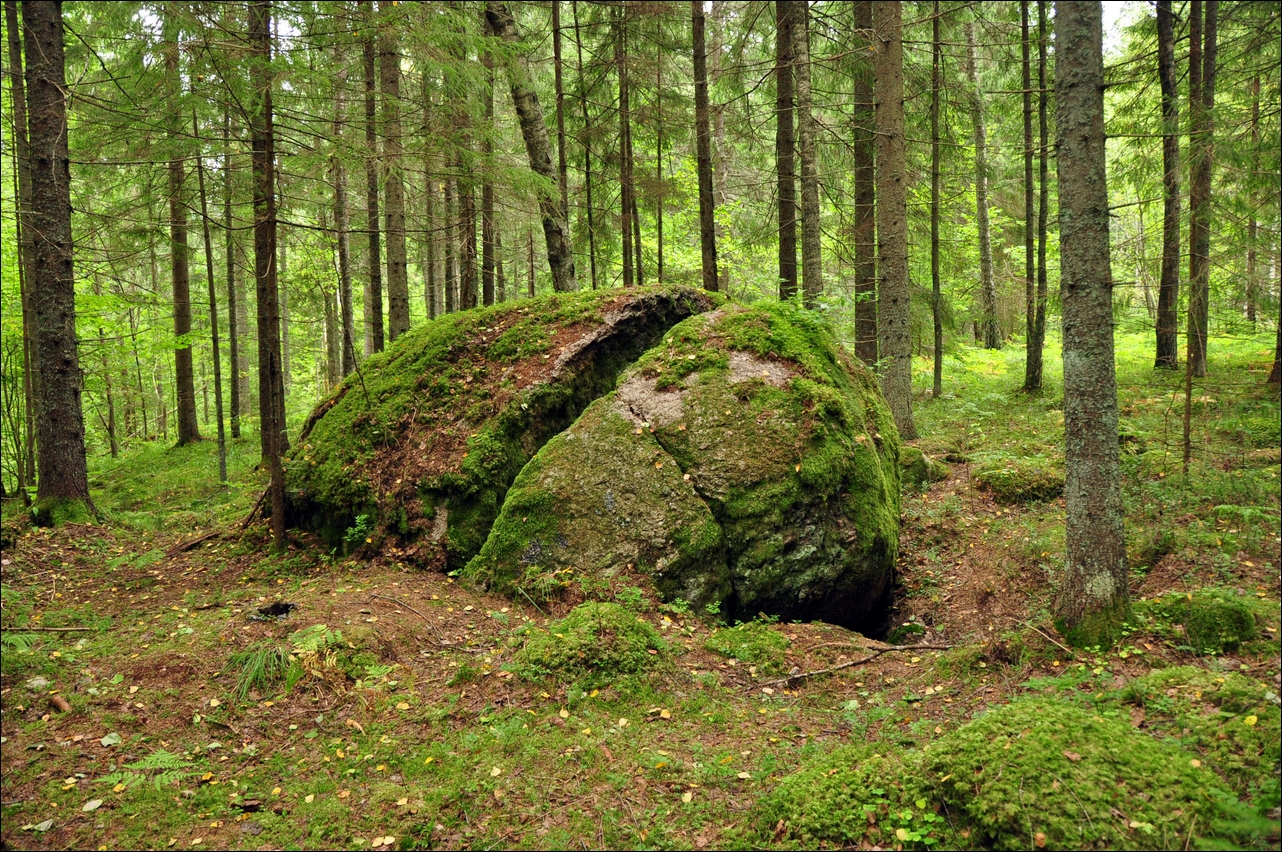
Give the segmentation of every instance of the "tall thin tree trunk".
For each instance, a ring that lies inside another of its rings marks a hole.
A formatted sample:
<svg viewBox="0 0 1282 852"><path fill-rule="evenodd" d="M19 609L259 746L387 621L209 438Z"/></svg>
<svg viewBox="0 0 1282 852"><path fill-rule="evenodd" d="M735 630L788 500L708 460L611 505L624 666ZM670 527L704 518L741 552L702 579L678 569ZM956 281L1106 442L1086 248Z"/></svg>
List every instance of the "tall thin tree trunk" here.
<svg viewBox="0 0 1282 852"><path fill-rule="evenodd" d="M168 171L168 196L170 211L170 246L175 344L175 379L177 399L178 445L182 446L200 440L195 397L190 286L188 251L186 203L183 197L184 161L176 150L171 150ZM165 12L165 60L170 89L169 141L172 148L177 148L182 120L180 110L179 47L177 41L177 21L172 9Z"/></svg>
<svg viewBox="0 0 1282 852"><path fill-rule="evenodd" d="M457 183L458 213L457 226L458 230L459 298L460 309L467 310L477 306L477 269L476 212L475 184L470 155L465 161L461 149L455 162L459 177Z"/></svg>
<svg viewBox="0 0 1282 852"><path fill-rule="evenodd" d="M502 227L496 227L494 240L495 264L495 301L501 303L507 299L505 269L503 260Z"/></svg>
<svg viewBox="0 0 1282 852"><path fill-rule="evenodd" d="M198 187L200 198L208 297L211 339L212 368L214 373L215 405L219 463L219 483L227 483L226 440L224 420L223 391L218 317L212 241L205 176L203 165L203 156L197 155ZM193 137L200 140L197 118L193 106Z"/></svg>
<svg viewBox="0 0 1282 852"><path fill-rule="evenodd" d="M615 5L612 10L612 25L614 40L614 56L618 85L620 220L620 232L622 239L622 278L624 287L632 287L636 282L633 253L632 226L633 207L631 201L633 191L632 166L628 150L629 116L628 82L623 13L623 6Z"/></svg>
<svg viewBox="0 0 1282 852"><path fill-rule="evenodd" d="M41 366L41 405L39 411L37 520L58 522L60 504L82 502L91 508L84 443L85 433L81 403L81 380L76 333L69 166L63 28L60 2L27 2L23 8L23 37L31 192L28 224L33 242L32 292L29 299L34 310L35 356Z"/></svg>
<svg viewBox="0 0 1282 852"><path fill-rule="evenodd" d="M996 310L996 292L993 269L988 194L987 140L982 89L978 77L974 29L971 21L964 24L967 44L966 72L971 85L970 105L975 151L975 189L979 237L981 288L981 308L976 330L986 349L1002 348Z"/></svg>
<svg viewBox="0 0 1282 852"><path fill-rule="evenodd" d="M1111 646L1129 613L1128 582L1118 444L1118 412L1114 350L1103 100L1102 11L1099 3L1056 3L1057 51L1056 78L1063 340L1066 480L1065 484L1067 559L1065 576L1056 600L1056 610L1068 640L1077 646Z"/></svg>
<svg viewBox="0 0 1282 852"><path fill-rule="evenodd" d="M932 92L930 120L931 124L931 268L932 290L933 360L932 395L937 401L942 394L943 333L942 322L942 297L940 267L940 170L941 151L939 135L939 124L942 60L942 47L940 35L940 0L934 0L932 19Z"/></svg>
<svg viewBox="0 0 1282 852"><path fill-rule="evenodd" d="M1209 309L1211 186L1213 152L1213 112L1216 69L1218 0L1193 0L1190 33L1190 111L1192 119L1190 138L1191 173L1190 178L1190 232L1189 313L1187 329L1187 360L1192 376L1201 377L1207 374L1207 344ZM1205 40L1199 52L1193 48L1199 35ZM1200 60L1200 74L1195 78L1192 69Z"/></svg>
<svg viewBox="0 0 1282 852"><path fill-rule="evenodd" d="M553 186L557 177L552 166L549 137L537 94L529 83L529 73L522 55L508 63L506 68L513 102L517 114L531 169ZM545 189L539 189L539 203L553 288L557 292L572 292L578 288L568 222L556 196ZM512 46L520 45L520 38L511 14L504 3L488 0L485 12L495 35Z"/></svg>
<svg viewBox="0 0 1282 852"><path fill-rule="evenodd" d="M354 345L354 314L352 302L352 290L350 228L345 169L342 160L342 147L345 119L344 89L345 75L340 74L336 87L335 106L335 115L332 128L334 149L331 153L331 175L334 188L334 215L337 257L339 278L338 287L339 308L341 319L339 326L341 376L346 377L355 369L356 361Z"/></svg>
<svg viewBox="0 0 1282 852"><path fill-rule="evenodd" d="M1047 76L1048 26L1047 0L1038 0L1038 65L1039 167L1039 195L1037 221L1037 282L1036 315L1032 340L1029 347L1025 386L1027 392L1039 391L1042 386L1046 313L1048 298L1047 237L1049 199L1049 176L1048 172L1049 144Z"/></svg>
<svg viewBox="0 0 1282 852"><path fill-rule="evenodd" d="M797 122L798 126L801 196L801 229L802 253L801 272L803 296L807 306L814 307L824 290L822 265L817 144L815 125L812 112L811 71L809 40L809 2L802 0L793 29L795 68Z"/></svg>
<svg viewBox="0 0 1282 852"><path fill-rule="evenodd" d="M585 140L583 145L584 165L584 181L586 196L591 286L594 290L598 288L596 240L592 191L591 149ZM577 0L572 0L572 13L576 44L578 80L584 128L584 140L591 125L589 118L585 82L583 72L582 43L577 8Z"/></svg>
<svg viewBox="0 0 1282 852"><path fill-rule="evenodd" d="M795 14L799 5L798 0L776 0L775 76L776 80L776 131L775 142L778 212L778 272L780 301L795 297L798 285L797 248L796 164L794 118L795 113L793 34ZM856 2L856 7L866 4Z"/></svg>
<svg viewBox="0 0 1282 852"><path fill-rule="evenodd" d="M402 124L400 114L400 56L396 34L396 22L389 20L392 4L384 0L379 0L378 41L383 133L384 197L385 203L387 255L388 341L393 341L410 328L410 318L404 192Z"/></svg>
<svg viewBox="0 0 1282 852"><path fill-rule="evenodd" d="M250 114L252 158L254 176L255 268L258 314L259 376L260 417L262 424L263 455L270 472L271 522L274 549L279 553L286 551L285 491L282 458L287 449L281 352L280 321L276 274L276 229L277 221L271 63L272 47L270 0L255 0L250 6L251 83L255 92Z"/></svg>
<svg viewBox="0 0 1282 852"><path fill-rule="evenodd" d="M854 231L856 312L856 354L868 365L876 364L878 358L875 241L875 151L873 89L871 60L867 59L856 68L853 84L852 149L855 211ZM872 28L872 0L858 0L853 5L854 25L858 46L871 44Z"/></svg>
<svg viewBox="0 0 1282 852"><path fill-rule="evenodd" d="M1031 70L1030 22L1029 0L1021 0L1021 61L1023 94L1024 192L1025 303L1026 330L1025 335L1026 356L1025 360L1027 385L1028 363L1027 351L1033 336L1033 328L1036 319L1035 266L1035 220L1034 197Z"/></svg>
<svg viewBox="0 0 1282 852"><path fill-rule="evenodd" d="M223 119L223 203L225 270L227 297L229 360L231 371L230 394L230 422L232 439L241 438L241 416L243 412L244 400L242 394L242 374L245 370L241 362L242 357L241 348L242 340L239 313L243 308L242 300L238 297L235 269L235 234L232 216L232 179L230 113L230 100L224 104Z"/></svg>
<svg viewBox="0 0 1282 852"><path fill-rule="evenodd" d="M558 186L560 194L562 214L568 220L568 175L564 110L564 96L560 0L553 0L552 5L553 48L555 95L555 110L558 146Z"/></svg>
<svg viewBox="0 0 1282 852"><path fill-rule="evenodd" d="M1156 323L1156 348L1155 367L1173 369L1178 366L1178 321L1181 201L1180 188L1178 85L1175 56L1175 20L1170 0L1157 0L1158 65L1163 123L1163 140L1162 144L1164 208L1162 254Z"/></svg>
<svg viewBox="0 0 1282 852"><path fill-rule="evenodd" d="M911 363L912 351L909 276L908 272L906 154L903 73L902 12L900 0L874 3L875 97L877 143L876 199L881 279L878 302L880 353L885 365L880 383L902 439L909 440L917 438L911 407Z"/></svg>
<svg viewBox="0 0 1282 852"><path fill-rule="evenodd" d="M365 296L366 354L383 351L384 345L382 279L379 228L379 163L376 109L376 69L375 24L371 0L360 0L366 29L363 46L364 94L366 154L368 257L369 268Z"/></svg>
<svg viewBox="0 0 1282 852"><path fill-rule="evenodd" d="M278 237L277 248L277 273L282 355L282 384L283 394L287 397L292 384L292 353L289 318L290 314L288 262L288 245L283 237Z"/></svg>
<svg viewBox="0 0 1282 852"><path fill-rule="evenodd" d="M443 212L445 245L444 250L445 275L444 290L444 309L447 314L458 310L458 277L456 260L455 235L456 229L455 225L456 207L454 200L454 189L456 182L453 176L447 176L444 182L444 208Z"/></svg>
<svg viewBox="0 0 1282 852"><path fill-rule="evenodd" d="M437 177L434 170L434 163L430 153L424 153L424 203L425 213L423 226L425 304L429 320L437 318L441 313L436 259L437 237L436 195ZM426 70L423 74L423 131L425 139L431 133L430 111L432 102Z"/></svg>
<svg viewBox="0 0 1282 852"><path fill-rule="evenodd" d="M35 315L30 294L34 282L35 254L30 218L32 214L31 154L28 141L22 47L15 0L5 0L5 15L8 40L14 143L14 156L16 168L17 229L19 257L18 272L23 334L23 372L25 425L23 454L26 462L18 468L23 472L19 484L24 500L28 499L26 490L27 480L36 473L37 426L40 403L39 359L35 344Z"/></svg>
<svg viewBox="0 0 1282 852"><path fill-rule="evenodd" d="M1251 191L1247 241L1247 262L1245 295L1247 320L1254 326L1257 320L1258 280L1257 252L1258 224L1255 203L1255 193ZM1250 159L1253 175L1260 172L1260 137L1259 132L1260 110L1260 76L1257 72L1253 77L1250 84L1250 91L1252 96L1250 133L1251 137L1251 154Z"/></svg>
<svg viewBox="0 0 1282 852"><path fill-rule="evenodd" d="M532 298L536 296L535 273L535 260L533 230L527 230L527 272L528 296Z"/></svg>
<svg viewBox="0 0 1282 852"><path fill-rule="evenodd" d="M104 383L107 409L107 418L106 422L110 454L113 459L119 457L119 445L116 422L114 392L110 367L107 355L107 343L104 328L99 324L98 329L98 348ZM96 274L92 280L93 291L95 296L102 297L102 290L100 278Z"/></svg>
<svg viewBox="0 0 1282 852"><path fill-rule="evenodd" d="M488 49L482 47L482 58L486 73L484 96L485 101L484 108L485 121L482 139L483 173L481 212L482 228L482 263L481 267L482 303L487 306L494 304L494 284L495 270L494 237L495 232L493 171L494 97L495 78L493 55ZM556 73L559 81L559 62Z"/></svg>
<svg viewBox="0 0 1282 852"><path fill-rule="evenodd" d="M702 279L703 287L710 291L718 291L717 254L715 235L715 212L714 208L708 84L707 69L704 0L691 0L693 63L694 77L697 162Z"/></svg>
<svg viewBox="0 0 1282 852"><path fill-rule="evenodd" d="M655 201L657 242L656 273L657 284L662 285L664 280L664 230L663 219L665 171L664 167L662 97L663 69L662 54L656 54L656 88L655 92L656 126L655 168L656 172L656 197Z"/></svg>

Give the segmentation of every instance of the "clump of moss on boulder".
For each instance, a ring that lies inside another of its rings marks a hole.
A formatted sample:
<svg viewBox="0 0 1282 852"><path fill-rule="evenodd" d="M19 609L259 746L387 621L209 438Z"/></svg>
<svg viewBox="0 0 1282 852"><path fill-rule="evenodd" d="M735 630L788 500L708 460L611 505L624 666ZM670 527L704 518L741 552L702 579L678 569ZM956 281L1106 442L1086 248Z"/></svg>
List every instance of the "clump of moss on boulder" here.
<svg viewBox="0 0 1282 852"><path fill-rule="evenodd" d="M1137 731L1128 722L1105 718L1052 699L1025 699L989 712L918 751L890 750L875 754L871 745L846 747L806 765L766 796L759 807L759 828L769 832L779 828L806 843L941 845L945 848L1025 849L1038 848L1182 849L1193 838L1210 833L1222 801L1233 798L1218 777L1188 752Z"/></svg>
<svg viewBox="0 0 1282 852"><path fill-rule="evenodd" d="M549 624L546 628L534 627L524 628L525 645L514 656L515 669L522 678L532 681L545 681L548 677L581 683L586 686L604 686L620 676L638 674L666 661L668 647L653 626L622 606L606 602L587 602L576 607L564 618Z"/></svg>
<svg viewBox="0 0 1282 852"><path fill-rule="evenodd" d="M598 575L633 566L651 574L664 598L718 604L723 617L762 612L788 619L817 618L851 626L879 612L891 582L899 538L899 438L872 375L839 347L821 317L790 305L730 306L688 319L670 330L621 377L615 394L597 402L574 428L546 447L520 475L485 547L467 568L467 576L495 588L541 588L539 580L569 567Z"/></svg>
<svg viewBox="0 0 1282 852"><path fill-rule="evenodd" d="M363 515L376 541L389 534L402 540L397 555L417 562L459 568L480 549L516 474L547 440L570 425L589 404L613 387L617 375L679 321L714 306L715 298L691 288L633 289L556 295L448 315L409 330L383 353L373 356L314 411L285 465L291 523L320 534L332 546L347 549L350 530Z"/></svg>
<svg viewBox="0 0 1282 852"><path fill-rule="evenodd" d="M911 485L918 488L922 488L932 483L942 481L948 478L951 472L947 465L927 455L918 448L906 445L901 447L900 456L901 478L904 485Z"/></svg>
<svg viewBox="0 0 1282 852"><path fill-rule="evenodd" d="M790 644L789 639L766 622L754 621L727 628L720 629L713 633L705 643L706 649L725 657L754 665L763 673L768 674L783 672L786 651Z"/></svg>
<svg viewBox="0 0 1282 852"><path fill-rule="evenodd" d="M1229 591L1216 589L1202 589L1191 593L1177 593L1153 600L1137 602L1134 607L1140 618L1144 616L1182 626L1187 644L1198 654L1215 654L1239 650L1243 642L1253 639L1258 635L1256 617L1252 602Z"/></svg>
<svg viewBox="0 0 1282 852"><path fill-rule="evenodd" d="M1064 481L1064 472L1047 461L1039 459L1005 459L983 466L972 474L974 480L991 492L997 501L1008 504L1017 504L1055 499L1063 495Z"/></svg>

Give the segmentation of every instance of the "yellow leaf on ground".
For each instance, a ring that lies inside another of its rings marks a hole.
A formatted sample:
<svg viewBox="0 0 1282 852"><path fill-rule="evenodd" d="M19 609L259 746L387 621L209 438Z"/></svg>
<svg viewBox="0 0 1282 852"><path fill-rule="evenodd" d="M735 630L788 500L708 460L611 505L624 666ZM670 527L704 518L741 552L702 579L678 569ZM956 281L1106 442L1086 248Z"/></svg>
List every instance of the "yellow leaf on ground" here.
<svg viewBox="0 0 1282 852"><path fill-rule="evenodd" d="M568 709L562 708L559 712L560 718L564 719L568 719L570 715Z"/></svg>
<svg viewBox="0 0 1282 852"><path fill-rule="evenodd" d="M1255 715L1249 715L1242 720L1248 726L1255 726L1258 721L1258 717Z"/></svg>
<svg viewBox="0 0 1282 852"><path fill-rule="evenodd" d="M491 777L499 777L502 773L502 769L496 766L491 769L490 773L489 773Z"/></svg>
<svg viewBox="0 0 1282 852"><path fill-rule="evenodd" d="M686 803L691 802L693 797L693 793L689 791L682 794L682 801Z"/></svg>
<svg viewBox="0 0 1282 852"><path fill-rule="evenodd" d="M315 798L315 794L309 794L303 799L307 803L312 803Z"/></svg>

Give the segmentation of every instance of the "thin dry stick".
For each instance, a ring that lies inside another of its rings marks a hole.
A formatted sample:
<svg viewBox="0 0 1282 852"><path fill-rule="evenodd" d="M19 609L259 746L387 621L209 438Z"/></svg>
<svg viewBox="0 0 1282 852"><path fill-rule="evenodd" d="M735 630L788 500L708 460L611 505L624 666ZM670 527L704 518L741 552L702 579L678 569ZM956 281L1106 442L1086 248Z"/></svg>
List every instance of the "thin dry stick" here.
<svg viewBox="0 0 1282 852"><path fill-rule="evenodd" d="M1023 624L1063 650L1076 660L1076 653L1053 638L1031 623L1023 622Z"/></svg>
<svg viewBox="0 0 1282 852"><path fill-rule="evenodd" d="M893 651L942 650L950 650L955 646L921 645L902 645L898 646L888 646L875 652L869 656L825 669L799 673L785 678L758 684L752 684L753 688L781 685L791 685L799 681L823 674L827 674L867 663L886 653Z"/></svg>
<svg viewBox="0 0 1282 852"><path fill-rule="evenodd" d="M30 627L0 627L0 630L16 632L18 633L29 632L64 633L75 632L91 632L97 629L92 627L51 627L34 626Z"/></svg>
<svg viewBox="0 0 1282 852"><path fill-rule="evenodd" d="M371 593L371 598L379 598L403 607L417 615L425 621L433 630L441 641L437 644L445 644L445 638L439 629L427 616L405 603L390 597L375 593Z"/></svg>

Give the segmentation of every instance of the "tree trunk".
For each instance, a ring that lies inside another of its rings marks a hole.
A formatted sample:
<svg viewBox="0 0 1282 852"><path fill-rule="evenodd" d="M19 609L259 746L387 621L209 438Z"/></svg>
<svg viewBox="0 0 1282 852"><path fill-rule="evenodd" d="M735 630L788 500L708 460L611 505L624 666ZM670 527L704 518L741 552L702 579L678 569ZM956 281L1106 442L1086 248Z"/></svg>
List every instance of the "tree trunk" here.
<svg viewBox="0 0 1282 852"><path fill-rule="evenodd" d="M1025 344L1026 354L1025 361L1026 385L1029 365L1028 348L1031 344L1036 317L1035 266L1035 226L1036 218L1034 202L1031 58L1029 0L1021 0L1021 60L1023 99L1024 223L1025 297Z"/></svg>
<svg viewBox="0 0 1282 852"><path fill-rule="evenodd" d="M216 422L219 462L219 483L227 483L226 440L224 421L223 394L220 345L212 242L206 185L202 156L198 155L196 160L201 210L210 324L212 365L214 376ZM193 106L193 137L200 140L199 127Z"/></svg>
<svg viewBox="0 0 1282 852"><path fill-rule="evenodd" d="M775 55L776 97L776 130L775 143L778 209L778 272L780 301L795 297L798 283L797 248L796 160L794 122L794 69L795 65L793 36L794 18L800 4L799 0L775 0L776 26ZM867 3L856 3L857 8Z"/></svg>
<svg viewBox="0 0 1282 852"><path fill-rule="evenodd" d="M1257 320L1258 280L1257 251L1258 225L1254 191L1250 195L1250 211L1248 224L1247 245L1245 301L1246 319L1254 326ZM1259 123L1260 117L1260 91L1261 79L1258 73L1253 76L1250 84L1251 104L1250 136L1251 140L1251 173L1255 175L1261 172Z"/></svg>
<svg viewBox="0 0 1282 852"><path fill-rule="evenodd" d="M876 197L881 279L878 304L880 354L885 365L881 383L884 394L902 438L909 441L917 437L911 409L911 363L912 349L907 237L907 199L901 2L874 3L875 107L877 143Z"/></svg>
<svg viewBox="0 0 1282 852"><path fill-rule="evenodd" d="M181 446L200 440L196 408L193 361L191 308L186 205L183 197L184 161L177 151L181 123L180 104L179 50L177 42L177 20L170 9L164 13L165 29L165 61L170 90L169 141L171 148L168 170L168 196L170 211L170 249L175 339L175 380L177 400L177 444Z"/></svg>
<svg viewBox="0 0 1282 852"><path fill-rule="evenodd" d="M41 367L41 405L39 411L37 520L54 522L79 514L74 505L90 506L81 401L81 377L76 334L65 72L61 2L24 2L23 27L31 189L30 232L33 242L32 292L28 298L34 310L35 356Z"/></svg>
<svg viewBox="0 0 1282 852"><path fill-rule="evenodd" d="M555 101L558 148L558 186L560 194L562 216L568 221L568 178L564 110L564 95L560 4L560 0L553 0L552 5L553 52L554 64Z"/></svg>
<svg viewBox="0 0 1282 852"><path fill-rule="evenodd" d="M852 141L855 217L853 237L855 255L856 329L855 353L867 364L874 365L878 360L875 239L875 153L873 85L870 61L865 59L856 69L853 84ZM872 0L858 0L853 4L854 24L858 47L866 50L871 41L872 27Z"/></svg>
<svg viewBox="0 0 1282 852"><path fill-rule="evenodd" d="M1061 284L1063 297L1063 338L1066 481L1065 485L1067 570L1055 603L1064 635L1076 646L1111 646L1129 613L1128 585L1118 444L1118 410L1115 373L1103 100L1102 13L1099 3L1056 3L1057 51L1056 74L1058 171L1060 191Z"/></svg>
<svg viewBox="0 0 1282 852"><path fill-rule="evenodd" d="M259 391L264 459L270 472L271 523L274 549L281 554L287 549L284 482L282 458L287 449L280 337L280 321L276 274L276 238L277 222L271 62L272 55L271 0L256 0L250 4L250 44L253 61L251 77L254 99L250 113L254 195L255 268L258 314Z"/></svg>
<svg viewBox="0 0 1282 852"><path fill-rule="evenodd" d="M36 471L36 452L40 402L39 359L35 344L35 316L31 295L34 279L35 258L31 219L32 214L31 153L29 148L21 38L15 0L5 0L5 15L9 50L13 129L17 184L17 198L18 272L23 335L23 366L25 426L24 464L20 465L22 473L20 485L24 500L28 500L25 488Z"/></svg>
<svg viewBox="0 0 1282 852"><path fill-rule="evenodd" d="M977 337L981 336L984 348L1001 349L1001 340L996 311L996 293L993 270L990 222L988 204L988 183L987 142L982 89L978 77L974 28L968 20L964 25L967 44L966 72L971 85L970 105L975 151L975 188L979 237L981 286L981 308L977 326Z"/></svg>
<svg viewBox="0 0 1282 852"><path fill-rule="evenodd" d="M436 192L437 178L430 153L425 153L424 162L424 207L425 211L423 231L425 304L429 321L437 318L441 311L440 306L436 256L437 240ZM423 72L423 133L426 138L431 132L430 110L431 102L428 74Z"/></svg>
<svg viewBox="0 0 1282 852"><path fill-rule="evenodd" d="M400 57L396 35L396 22L389 20L392 5L385 0L379 0L378 44L382 110L384 185L387 253L388 341L393 341L410 328L410 321L404 193L402 126L400 115Z"/></svg>
<svg viewBox="0 0 1282 852"><path fill-rule="evenodd" d="M1178 84L1175 56L1175 20L1170 0L1157 0L1158 65L1163 123L1163 140L1162 144L1164 209L1162 254L1156 323L1156 350L1155 367L1173 369L1178 366L1178 321L1181 201L1180 190Z"/></svg>
<svg viewBox="0 0 1282 852"><path fill-rule="evenodd" d="M496 227L494 239L495 265L495 299L499 304L507 299L506 286L506 278L503 258L502 231L501 227Z"/></svg>
<svg viewBox="0 0 1282 852"><path fill-rule="evenodd" d="M1032 341L1029 347L1025 386L1027 392L1039 391L1042 386L1046 311L1048 298L1047 253L1047 235L1049 200L1048 166L1049 146L1047 74L1048 25L1047 0L1038 0L1038 65L1039 167L1039 195L1037 221L1037 281L1036 314Z"/></svg>
<svg viewBox="0 0 1282 852"><path fill-rule="evenodd" d="M235 269L235 249L236 245L232 215L232 197L230 113L230 100L224 104L223 119L223 201L225 256L225 276L227 295L229 358L231 372L230 395L230 422L232 439L241 438L241 415L243 411L241 347L242 340L239 313L243 308L242 300L238 297Z"/></svg>
<svg viewBox="0 0 1282 852"><path fill-rule="evenodd" d="M557 178L553 169L547 129L537 95L529 82L529 75L523 54L507 64L506 70L531 169L553 187ZM547 250L547 256L554 292L571 292L577 289L574 262L567 219L556 195L545 187L539 189L539 204ZM520 38L511 14L504 3L488 0L485 13L495 34L514 48L520 44Z"/></svg>
<svg viewBox="0 0 1282 852"><path fill-rule="evenodd" d="M107 429L110 455L114 459L119 457L119 445L116 422L114 392L110 367L107 355L107 343L104 328L99 324L98 329L98 349L105 388L105 399L107 408L106 429ZM100 278L96 274L93 278L93 291L95 296L101 298L102 294ZM19 471L19 487L21 487L21 475Z"/></svg>
<svg viewBox="0 0 1282 852"><path fill-rule="evenodd" d="M1191 5L1189 90L1192 125L1190 133L1190 234L1189 313L1187 329L1187 365L1195 378L1205 376L1207 371L1207 348L1209 292L1211 189L1213 150L1213 115L1215 78L1218 0L1194 0ZM1205 40L1200 50L1194 50L1200 35ZM1195 64L1200 64L1200 73L1195 76L1192 69Z"/></svg>
<svg viewBox="0 0 1282 852"><path fill-rule="evenodd" d="M448 176L444 182L444 203L443 218L445 223L443 230L445 237L444 260L445 265L444 300L444 309L447 314L458 310L458 283L455 242L455 224L456 206L454 200L455 179Z"/></svg>
<svg viewBox="0 0 1282 852"><path fill-rule="evenodd" d="M527 231L527 273L528 295L532 299L536 294L535 269L535 260L533 230Z"/></svg>
<svg viewBox="0 0 1282 852"><path fill-rule="evenodd" d="M455 163L459 176L457 183L458 213L459 283L459 308L466 311L477 306L477 279L476 206L474 181L469 156L466 161L460 149Z"/></svg>
<svg viewBox="0 0 1282 852"><path fill-rule="evenodd" d="M365 295L366 355L381 351L384 347L382 281L379 229L379 163L376 112L376 78L375 21L370 0L360 0L366 29L363 46L364 93L366 153L368 256L369 269Z"/></svg>
<svg viewBox="0 0 1282 852"><path fill-rule="evenodd" d="M803 296L807 306L814 307L824 290L821 256L821 242L819 192L816 131L812 113L811 72L809 42L809 2L801 0L793 31L795 66L796 98L800 166L802 255L801 270Z"/></svg>
<svg viewBox="0 0 1282 852"><path fill-rule="evenodd" d="M942 60L942 47L940 35L940 0L934 0L932 19L932 91L930 120L931 124L931 254L933 351L932 397L938 400L942 394L942 358L943 352L942 297L940 267L940 168L941 152L939 134L939 124Z"/></svg>
<svg viewBox="0 0 1282 852"><path fill-rule="evenodd" d="M620 221L620 233L622 237L622 278L624 287L630 287L637 283L633 256L632 223L633 208L631 197L634 191L631 160L628 149L629 121L629 109L627 63L622 5L615 5L612 10L612 26L614 39L614 56L618 85Z"/></svg>
<svg viewBox="0 0 1282 852"><path fill-rule="evenodd" d="M665 191L664 186L665 177L662 102L662 73L663 69L662 54L656 54L655 60L656 68L655 106L656 112L656 143L655 152L656 192L655 204L657 249L656 254L656 281L661 286L664 280L664 230L663 220Z"/></svg>
<svg viewBox="0 0 1282 852"><path fill-rule="evenodd" d="M594 290L598 288L596 240L592 191L591 150L585 140L583 147L584 161L584 181L586 196L591 286ZM585 137L591 124L589 117L585 83L583 73L582 44L577 11L577 0L572 0L572 13L574 25L578 76Z"/></svg>
<svg viewBox="0 0 1282 852"><path fill-rule="evenodd" d="M717 256L713 191L708 82L706 57L704 0L691 0L692 18L692 36L697 147L697 163L702 279L703 287L710 291L718 291Z"/></svg>
<svg viewBox="0 0 1282 852"><path fill-rule="evenodd" d="M482 263L481 267L482 303L487 306L494 304L495 298L494 287L495 269L494 236L495 232L493 170L494 96L495 77L493 55L489 50L482 47L482 58L486 73L484 97L485 101L484 107L485 123L482 139L483 166L484 172L482 187L481 219L482 223Z"/></svg>
<svg viewBox="0 0 1282 852"><path fill-rule="evenodd" d="M356 360L354 345L354 318L353 314L350 236L350 220L348 206L345 169L341 157L341 147L344 129L345 106L343 97L345 77L341 72L336 86L335 115L332 132L334 149L331 153L331 175L334 188L334 215L338 274L338 295L341 320L337 331L340 343L340 371L343 378L355 370Z"/></svg>

